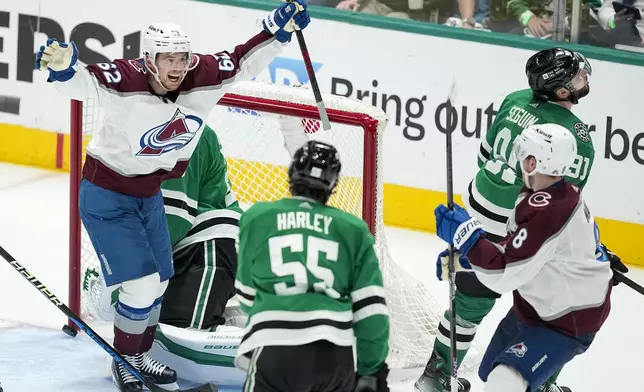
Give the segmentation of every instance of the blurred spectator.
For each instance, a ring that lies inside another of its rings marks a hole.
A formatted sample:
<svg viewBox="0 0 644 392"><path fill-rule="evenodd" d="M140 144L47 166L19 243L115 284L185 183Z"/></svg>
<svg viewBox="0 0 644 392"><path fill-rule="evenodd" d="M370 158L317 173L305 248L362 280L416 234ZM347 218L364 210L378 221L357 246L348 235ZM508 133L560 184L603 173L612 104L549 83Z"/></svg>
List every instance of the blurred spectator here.
<svg viewBox="0 0 644 392"><path fill-rule="evenodd" d="M507 9L509 14L517 19L522 24L522 31L524 35L537 38L546 39L551 37L553 29L553 17L554 5L552 1L532 0L509 0L507 4ZM581 0L585 3L587 8L599 8L601 5L601 0ZM567 15L569 15L572 7L572 0L566 1L567 7ZM570 29L569 19L566 15L565 22L565 28L568 33ZM586 21L590 18L585 17ZM587 16L587 13L581 13Z"/></svg>
<svg viewBox="0 0 644 392"><path fill-rule="evenodd" d="M485 31L505 32L543 39L550 39L553 33L554 9L555 0L308 0L308 4L336 8L342 10L365 13L375 15L440 23L450 26ZM644 48L644 19L636 20L633 15L622 11L616 13L611 0L582 0L582 7L579 37L582 42L593 45L612 47L619 44ZM565 0L567 15L564 19L566 41L570 38L570 18L573 0ZM644 15L644 0L618 0L624 4L639 7Z"/></svg>
<svg viewBox="0 0 644 392"><path fill-rule="evenodd" d="M644 20L641 19L641 15L644 14L644 3L631 0L617 1L618 3L633 7L640 13L640 19L637 19L634 14L630 12L626 9L622 9L618 12L615 11L615 7L612 0L607 0L597 12L596 18L603 29L609 32L605 37L610 41L611 47L615 44L636 45L641 45L644 41Z"/></svg>
<svg viewBox="0 0 644 392"><path fill-rule="evenodd" d="M490 15L489 6L489 0L458 0L459 17L449 17L444 24L449 26L491 31L487 29Z"/></svg>
<svg viewBox="0 0 644 392"><path fill-rule="evenodd" d="M628 0L620 1L616 1L617 5L622 4L632 7L630 11L621 8L619 12L615 12L615 5L613 5L613 0L606 0L599 9L594 10L591 14L602 28L594 27L589 28L589 38L592 44L601 46L614 47L617 45L622 45L640 47L644 46L644 21L640 18L644 12L644 3L640 1ZM639 13L640 20L633 13ZM630 50L629 48L619 48Z"/></svg>
<svg viewBox="0 0 644 392"><path fill-rule="evenodd" d="M334 7L338 4L338 0L308 0L307 3L308 5L321 6L330 7Z"/></svg>
<svg viewBox="0 0 644 392"><path fill-rule="evenodd" d="M409 10L422 9L424 0L341 0L335 8L383 16L410 19L408 12Z"/></svg>

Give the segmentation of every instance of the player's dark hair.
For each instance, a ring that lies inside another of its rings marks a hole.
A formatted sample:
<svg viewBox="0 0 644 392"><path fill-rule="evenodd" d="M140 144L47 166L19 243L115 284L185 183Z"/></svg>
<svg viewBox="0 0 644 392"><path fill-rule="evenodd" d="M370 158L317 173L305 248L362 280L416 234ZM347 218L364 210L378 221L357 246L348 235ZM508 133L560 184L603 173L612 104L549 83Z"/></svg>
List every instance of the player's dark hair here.
<svg viewBox="0 0 644 392"><path fill-rule="evenodd" d="M526 64L525 70L529 86L533 91L535 100L542 101L562 101L555 93L560 88L565 88L571 93L566 100L576 104L578 100L588 94L589 90L588 86L578 90L574 88L572 81L579 71L582 65L591 73L590 65L586 58L580 53L570 51L566 49L556 47L549 49L541 50L529 58Z"/></svg>
<svg viewBox="0 0 644 392"><path fill-rule="evenodd" d="M289 167L288 172L290 191L293 196L297 196L309 198L325 204L332 194L338 182L341 169L341 165L336 148L329 144L317 141L309 141L297 150Z"/></svg>

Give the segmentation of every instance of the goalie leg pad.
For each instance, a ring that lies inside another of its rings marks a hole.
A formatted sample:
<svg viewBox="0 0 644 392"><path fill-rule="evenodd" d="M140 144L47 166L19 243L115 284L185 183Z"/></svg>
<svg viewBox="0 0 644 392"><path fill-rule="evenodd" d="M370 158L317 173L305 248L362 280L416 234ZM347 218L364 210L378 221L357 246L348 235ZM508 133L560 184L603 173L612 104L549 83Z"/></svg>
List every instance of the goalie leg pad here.
<svg viewBox="0 0 644 392"><path fill-rule="evenodd" d="M210 383L221 385L241 387L247 373L234 367L233 362L238 348L245 331L241 328L226 326L219 326L216 331L207 331L179 328L161 323L157 330L155 340L149 354L153 359L166 365L173 369L185 380L199 384Z"/></svg>

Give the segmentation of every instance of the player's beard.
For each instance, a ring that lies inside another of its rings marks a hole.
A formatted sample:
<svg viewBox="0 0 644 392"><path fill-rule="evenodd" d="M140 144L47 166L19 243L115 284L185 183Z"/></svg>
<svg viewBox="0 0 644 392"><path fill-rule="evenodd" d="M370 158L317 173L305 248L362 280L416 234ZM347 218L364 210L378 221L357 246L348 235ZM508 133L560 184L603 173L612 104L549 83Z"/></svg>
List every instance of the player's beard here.
<svg viewBox="0 0 644 392"><path fill-rule="evenodd" d="M590 87L588 83L587 85L582 88L575 91L573 95L574 95L574 98L578 101L582 98L586 97L589 93L590 91Z"/></svg>
<svg viewBox="0 0 644 392"><path fill-rule="evenodd" d="M569 96L567 100L568 101L569 101L573 104L577 104L579 101L581 99L588 95L590 91L590 87L588 83L585 86L572 92Z"/></svg>

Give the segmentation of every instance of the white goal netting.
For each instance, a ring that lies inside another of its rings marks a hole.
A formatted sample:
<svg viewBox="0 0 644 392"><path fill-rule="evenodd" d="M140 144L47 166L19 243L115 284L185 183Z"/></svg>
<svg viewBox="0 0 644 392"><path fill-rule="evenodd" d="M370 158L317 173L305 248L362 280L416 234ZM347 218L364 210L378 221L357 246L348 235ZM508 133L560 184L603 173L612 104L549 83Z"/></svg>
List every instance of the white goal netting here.
<svg viewBox="0 0 644 392"><path fill-rule="evenodd" d="M221 101L219 105L210 115L207 122L217 133L227 160L229 177L238 200L246 206L258 201L275 200L287 195L286 171L291 158L285 146L284 130L291 131L299 127L306 138L327 141L338 148L342 164L341 180L336 193L331 199L330 204L361 217L368 223L376 239L377 249L383 272L391 321L390 353L389 364L393 370L423 367L429 356L443 309L439 307L425 284L420 280L397 265L390 254L385 236L383 219L382 140L389 120L383 111L360 101L332 95L323 96L332 124L332 131L323 131L318 121L309 119L318 116L312 91L307 89L273 85L255 82L238 83ZM80 236L80 258L72 263L72 270L76 268L78 280L72 290L81 290L82 317L92 319L91 305L99 302L93 287L99 266L93 248L85 232L82 228L79 233L72 233L72 237ZM101 111L90 102L84 102L81 117L77 122L83 128L71 131L81 133L84 147L102 122ZM432 279L434 276L421 276L421 279ZM434 255L427 255L428 259L433 259Z"/></svg>

